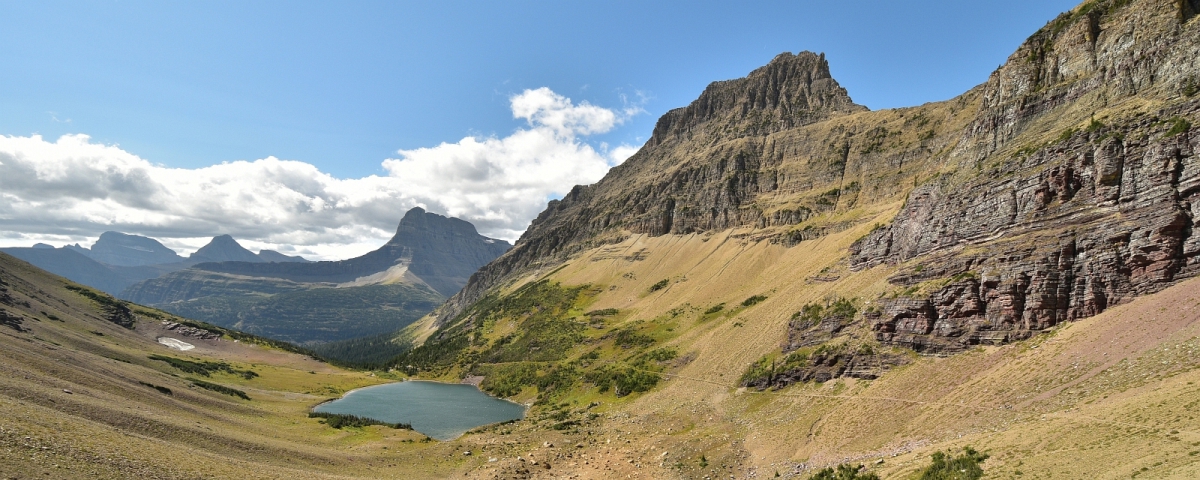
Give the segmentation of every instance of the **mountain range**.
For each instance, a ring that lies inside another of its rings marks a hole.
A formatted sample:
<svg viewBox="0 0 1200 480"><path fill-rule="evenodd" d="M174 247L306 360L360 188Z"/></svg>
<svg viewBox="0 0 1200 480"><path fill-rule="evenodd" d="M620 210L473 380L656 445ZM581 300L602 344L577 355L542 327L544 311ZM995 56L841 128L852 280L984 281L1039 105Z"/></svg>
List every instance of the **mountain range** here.
<svg viewBox="0 0 1200 480"><path fill-rule="evenodd" d="M397 331L421 317L462 288L474 271L511 248L509 242L480 236L469 222L427 212L419 207L405 213L393 238L375 251L347 260L314 262L268 250L252 253L228 235L217 236L185 259L152 238L107 231L88 249L76 244L58 249L45 244L27 248L7 248L3 251L52 272L119 297L216 324L300 344L345 340ZM384 347L365 358L381 360L393 355L404 346L386 341Z"/></svg>
<svg viewBox="0 0 1200 480"><path fill-rule="evenodd" d="M151 305L176 314L277 339L303 344L344 340L395 331L415 321L462 288L474 271L511 248L509 242L480 236L471 223L427 212L419 207L409 210L399 223L395 236L380 248L356 258L336 261L273 263L247 261L249 252L238 254L232 239L219 237L191 257L203 254L227 261L201 263L129 286L120 297L142 304ZM385 356L399 347L391 347L369 357Z"/></svg>
<svg viewBox="0 0 1200 480"><path fill-rule="evenodd" d="M46 270L84 284L98 288L116 296L135 283L187 268L198 263L236 260L256 262L309 262L301 257L284 255L270 250L263 250L255 254L244 248L228 235L215 236L209 243L186 258L181 256L152 238L109 231L102 234L90 249L77 244L56 248L42 243L29 248L13 247L0 250L34 264Z"/></svg>

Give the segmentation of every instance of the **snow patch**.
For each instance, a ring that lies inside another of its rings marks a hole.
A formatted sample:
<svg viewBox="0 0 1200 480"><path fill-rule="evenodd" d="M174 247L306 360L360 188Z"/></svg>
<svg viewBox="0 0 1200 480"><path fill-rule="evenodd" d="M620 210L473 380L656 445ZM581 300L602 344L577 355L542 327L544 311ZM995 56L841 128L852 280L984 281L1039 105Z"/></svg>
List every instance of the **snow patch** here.
<svg viewBox="0 0 1200 480"><path fill-rule="evenodd" d="M195 348L194 345L190 344L174 338L166 337L157 337L157 342L171 348L183 351L191 350Z"/></svg>

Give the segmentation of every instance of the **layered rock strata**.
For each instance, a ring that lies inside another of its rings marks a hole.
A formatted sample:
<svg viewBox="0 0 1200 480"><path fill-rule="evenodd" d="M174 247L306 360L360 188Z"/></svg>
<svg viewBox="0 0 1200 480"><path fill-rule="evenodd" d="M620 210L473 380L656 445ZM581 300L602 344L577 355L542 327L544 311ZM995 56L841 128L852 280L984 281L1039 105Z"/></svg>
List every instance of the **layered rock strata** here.
<svg viewBox="0 0 1200 480"><path fill-rule="evenodd" d="M1189 87L1198 70L1197 22L1180 23L1176 3L1146 1L1123 7L1124 2L1094 2L1060 17L1032 37L984 86L984 103L978 118L965 132L957 149L963 164L974 165L975 176L947 176L914 189L892 224L876 230L850 247L853 270L886 263L906 265L891 281L918 294L900 292L900 298L886 300L873 324L878 340L923 351L954 352L975 344L1005 343L1064 322L1090 316L1139 295L1155 292L1199 271L1200 239L1193 234L1200 208L1200 132L1192 125L1200 111L1200 100ZM1012 139L1053 114L1081 105L1118 111L1110 118L1091 118L1078 126L1065 122L1059 138L1042 144L1014 145ZM1153 98L1160 108L1115 109L1113 104L1141 97Z"/></svg>

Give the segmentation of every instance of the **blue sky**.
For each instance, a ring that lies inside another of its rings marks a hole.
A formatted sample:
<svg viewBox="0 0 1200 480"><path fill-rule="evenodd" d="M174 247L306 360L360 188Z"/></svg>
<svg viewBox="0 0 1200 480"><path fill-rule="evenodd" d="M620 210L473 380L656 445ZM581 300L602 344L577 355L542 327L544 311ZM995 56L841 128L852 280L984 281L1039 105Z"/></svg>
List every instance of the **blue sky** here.
<svg viewBox="0 0 1200 480"><path fill-rule="evenodd" d="M534 120L514 118L514 97L543 87L577 106L586 103L621 113L610 128L574 135L571 141L604 155L616 146L641 146L661 113L690 103L711 81L741 77L785 50L826 52L833 74L856 101L873 109L908 106L950 98L982 82L1026 37L1077 2L1057 0L1012 1L791 2L280 2L0 1L0 57L7 61L0 73L0 135L23 137L39 134L50 142L65 134L86 134L90 143L113 146L156 165L193 170L229 161L274 158L303 162L338 180L397 174L383 163L419 149L460 142L466 137L502 139L534 125ZM95 237L104 226L134 231L139 224L108 219L91 227L42 232L63 240ZM31 239L34 227L8 222L0 211L0 231L8 230L9 243ZM496 222L495 235L512 237L522 230L520 218ZM176 238L201 233L147 229ZM472 220L486 223L490 212Z"/></svg>

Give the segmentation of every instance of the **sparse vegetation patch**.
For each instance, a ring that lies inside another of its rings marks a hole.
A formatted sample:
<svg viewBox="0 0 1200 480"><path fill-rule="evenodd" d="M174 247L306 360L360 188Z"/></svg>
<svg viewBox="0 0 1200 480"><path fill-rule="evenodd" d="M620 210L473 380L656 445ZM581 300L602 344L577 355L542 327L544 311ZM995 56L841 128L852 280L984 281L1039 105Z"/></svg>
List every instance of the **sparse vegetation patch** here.
<svg viewBox="0 0 1200 480"><path fill-rule="evenodd" d="M200 380L194 379L191 381L194 386L231 396L239 397L246 400L250 400L250 397L243 391L217 384Z"/></svg>
<svg viewBox="0 0 1200 480"><path fill-rule="evenodd" d="M935 452L932 456L932 463L920 472L919 480L979 480L983 475L983 470L980 464L988 458L987 454L979 452L968 446L963 448L962 454L955 456L948 452Z"/></svg>
<svg viewBox="0 0 1200 480"><path fill-rule="evenodd" d="M164 394L169 395L173 395L172 390L166 387L155 385L150 383L144 382L139 381L139 384L152 388Z"/></svg>
<svg viewBox="0 0 1200 480"><path fill-rule="evenodd" d="M749 307L757 304L767 299L768 297L764 295L754 295L744 300L741 304L744 307Z"/></svg>
<svg viewBox="0 0 1200 480"><path fill-rule="evenodd" d="M879 476L873 473L861 471L866 467L862 465L839 464L836 468L832 467L825 468L819 471L810 478L810 480L880 480Z"/></svg>
<svg viewBox="0 0 1200 480"><path fill-rule="evenodd" d="M373 425L381 425L396 429L412 430L411 424L405 423L391 423L355 415L334 413L318 412L313 411L308 414L308 418L322 418L324 423L332 428L339 429L346 427L363 427Z"/></svg>
<svg viewBox="0 0 1200 480"><path fill-rule="evenodd" d="M231 365L225 362L217 362L205 361L197 362L155 354L147 356L152 360L162 361L184 372L208 377L215 373L227 373L241 376L248 380L258 377L257 373L251 370L241 370L232 368Z"/></svg>

